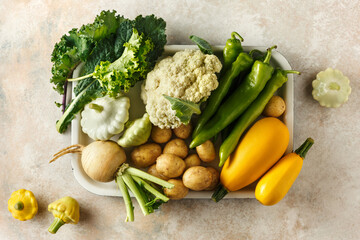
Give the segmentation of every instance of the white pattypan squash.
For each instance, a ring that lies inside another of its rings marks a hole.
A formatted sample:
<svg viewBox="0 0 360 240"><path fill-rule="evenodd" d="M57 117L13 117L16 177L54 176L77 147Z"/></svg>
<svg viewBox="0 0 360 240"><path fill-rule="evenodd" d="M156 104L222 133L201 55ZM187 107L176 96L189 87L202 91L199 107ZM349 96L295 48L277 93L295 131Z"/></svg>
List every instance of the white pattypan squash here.
<svg viewBox="0 0 360 240"><path fill-rule="evenodd" d="M349 96L351 92L350 82L348 78L344 76L342 72L336 69L328 68L326 70L318 73L316 79L312 83L313 90L312 92L313 98L319 102L321 106L328 107L333 107L335 108L340 106L347 101Z"/></svg>
<svg viewBox="0 0 360 240"><path fill-rule="evenodd" d="M94 140L108 140L113 136L122 132L125 124L129 120L129 115L130 101L128 97L123 96L116 98L112 98L108 96L103 97L95 99L95 100L85 106L85 107L81 114L81 123L82 131Z"/></svg>

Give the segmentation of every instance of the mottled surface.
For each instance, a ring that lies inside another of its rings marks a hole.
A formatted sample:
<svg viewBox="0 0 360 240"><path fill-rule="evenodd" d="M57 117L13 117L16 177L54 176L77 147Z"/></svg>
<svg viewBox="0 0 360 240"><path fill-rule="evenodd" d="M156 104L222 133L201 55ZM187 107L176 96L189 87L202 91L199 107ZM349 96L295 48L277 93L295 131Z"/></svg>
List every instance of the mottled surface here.
<svg viewBox="0 0 360 240"><path fill-rule="evenodd" d="M221 1L152 1L78 1L2 0L0 6L0 147L1 174L0 179L0 239L84 239L360 239L360 131L359 90L360 32L359 28L360 12L359 1L324 0L320 1ZM308 155L299 178L283 201L272 207L261 206L255 199L244 199L224 200L216 204L209 200L193 200L173 201L163 206L161 211L144 218L135 203L135 223L124 223L125 211L122 199L114 197L102 197L89 193L78 184L73 176L70 164L71 156L67 156L52 165L47 164L51 154L70 144L70 133L61 135L56 132L55 122L60 116L60 111L53 103L60 99L49 83L51 65L50 55L55 42L70 29L91 21L103 9L115 9L131 19L139 14L155 14L164 18L167 22L168 44L191 44L187 36L194 34L204 37L214 44L223 44L232 30L242 33L246 45L278 45L278 50L285 55L293 67L303 73L295 81L295 146L300 145L306 137L311 136L317 141ZM317 73L327 67L336 67L349 77L353 91L348 102L339 109L324 109L311 98L311 82ZM81 220L78 225L64 225L54 237L46 231L53 217L47 211L47 203L67 195L75 197L81 205ZM23 188L33 190L39 202L39 213L32 221L22 222L13 219L7 209L7 201L12 191Z"/></svg>

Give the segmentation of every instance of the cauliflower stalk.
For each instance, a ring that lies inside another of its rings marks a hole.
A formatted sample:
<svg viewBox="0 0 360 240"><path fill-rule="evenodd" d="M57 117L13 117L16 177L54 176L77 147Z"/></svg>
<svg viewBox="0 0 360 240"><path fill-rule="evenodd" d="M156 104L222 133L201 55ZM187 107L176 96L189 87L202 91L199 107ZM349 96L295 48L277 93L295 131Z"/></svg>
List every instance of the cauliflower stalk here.
<svg viewBox="0 0 360 240"><path fill-rule="evenodd" d="M146 106L146 110L149 115L151 123L161 128L176 128L180 126L182 122L176 115L176 111L171 108L171 104L163 95L169 96L175 98L196 103L209 97L212 91L218 87L218 83L216 73L219 73L222 67L220 60L214 55L205 54L198 50L187 50L189 49L175 53L173 57L168 57L158 62L152 71L148 73L147 77L142 86L141 96Z"/></svg>

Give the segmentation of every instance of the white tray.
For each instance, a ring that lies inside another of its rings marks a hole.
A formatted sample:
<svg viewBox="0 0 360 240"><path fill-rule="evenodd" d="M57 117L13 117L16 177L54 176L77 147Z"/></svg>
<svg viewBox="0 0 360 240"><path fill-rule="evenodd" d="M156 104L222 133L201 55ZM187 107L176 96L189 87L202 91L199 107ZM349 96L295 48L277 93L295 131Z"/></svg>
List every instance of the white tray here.
<svg viewBox="0 0 360 240"><path fill-rule="evenodd" d="M121 193L114 181L106 183L97 182L88 177L81 167L80 155L72 159L71 163L75 177L81 186L93 193L106 196L121 196ZM293 90L293 75L289 74L287 83L279 90L277 94L283 97L286 103L287 108L282 118L283 122L287 125L290 133L290 140L287 150L287 154L293 150L293 126L294 122L293 115L293 101L294 97ZM130 109L130 119L132 120L142 116L145 111L144 105L140 97L140 82L127 94L130 99L131 106ZM92 140L85 134L81 131L80 120L80 114L78 114L71 124L71 144L79 144L88 145ZM227 194L225 198L254 198L255 183L251 185L238 191ZM270 63L275 67L279 67L286 70L290 70L291 66L283 55L275 50L272 53L272 57ZM197 49L197 45L167 45L165 47L164 56L171 55L178 51L186 49ZM194 191L190 191L186 198L205 199L210 199L213 192L211 191L202 191L198 192ZM244 51L249 51L256 48L263 52L266 51L266 47L244 46ZM213 49L216 55L218 55L221 59L222 51L224 46L214 46ZM74 77L79 76L80 68L74 70ZM212 166L216 166L218 162L217 158L212 164ZM117 140L119 136L115 136L112 140ZM73 84L72 89L74 89L75 84Z"/></svg>

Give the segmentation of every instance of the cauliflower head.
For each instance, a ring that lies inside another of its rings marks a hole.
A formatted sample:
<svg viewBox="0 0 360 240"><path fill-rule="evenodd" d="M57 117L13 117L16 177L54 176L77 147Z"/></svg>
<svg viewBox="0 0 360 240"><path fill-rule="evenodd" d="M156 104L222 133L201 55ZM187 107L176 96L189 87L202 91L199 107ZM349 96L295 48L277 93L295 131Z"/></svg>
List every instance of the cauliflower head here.
<svg viewBox="0 0 360 240"><path fill-rule="evenodd" d="M218 87L218 83L216 73L219 73L222 67L220 60L214 55L208 55L203 53L199 50L190 50L188 49L174 54L174 56L165 58L157 63L152 71L148 73L147 77L142 86L141 97L146 106L146 110L150 117L150 121L155 125L161 128L176 128L180 126L181 122L179 118L175 116L175 111L171 109L171 105L169 101L162 96L165 95L197 103L210 96L211 92Z"/></svg>

